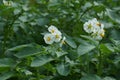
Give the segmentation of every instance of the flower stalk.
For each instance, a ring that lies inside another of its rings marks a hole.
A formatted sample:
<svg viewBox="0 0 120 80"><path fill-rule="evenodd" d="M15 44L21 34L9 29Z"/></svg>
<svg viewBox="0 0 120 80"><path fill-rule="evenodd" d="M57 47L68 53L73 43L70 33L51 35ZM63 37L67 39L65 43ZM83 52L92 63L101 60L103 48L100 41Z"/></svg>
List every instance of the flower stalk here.
<svg viewBox="0 0 120 80"><path fill-rule="evenodd" d="M98 62L99 62L97 67L98 69L97 68L97 73L100 77L102 74L102 54L98 46Z"/></svg>

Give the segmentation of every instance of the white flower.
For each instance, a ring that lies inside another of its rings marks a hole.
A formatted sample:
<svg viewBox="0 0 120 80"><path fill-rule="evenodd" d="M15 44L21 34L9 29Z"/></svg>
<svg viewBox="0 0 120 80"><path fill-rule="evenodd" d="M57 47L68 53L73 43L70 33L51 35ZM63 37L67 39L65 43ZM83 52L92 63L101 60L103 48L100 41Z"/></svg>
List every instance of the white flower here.
<svg viewBox="0 0 120 80"><path fill-rule="evenodd" d="M104 37L105 34L105 30L103 29L101 29L98 34L102 37Z"/></svg>
<svg viewBox="0 0 120 80"><path fill-rule="evenodd" d="M11 6L13 3L14 2L10 1L3 0L3 4L6 6Z"/></svg>
<svg viewBox="0 0 120 80"><path fill-rule="evenodd" d="M44 35L44 39L46 44L52 44L54 41L54 35L53 35L49 33L48 33Z"/></svg>
<svg viewBox="0 0 120 80"><path fill-rule="evenodd" d="M95 33L104 28L104 25L102 24L98 21L97 20L96 18L95 18L91 20L94 28L93 33Z"/></svg>
<svg viewBox="0 0 120 80"><path fill-rule="evenodd" d="M99 27L104 28L104 25L102 24L98 21L96 20L98 19L94 18L91 20L96 27Z"/></svg>
<svg viewBox="0 0 120 80"><path fill-rule="evenodd" d="M61 35L63 34L54 26L52 24L48 29L49 32L53 35L54 35L54 39L55 37L54 41L56 42L60 42L60 41L62 37Z"/></svg>
<svg viewBox="0 0 120 80"><path fill-rule="evenodd" d="M104 28L104 24L103 24L96 20L98 19L94 18L92 19L87 22L86 21L84 25L84 29L87 33L91 33L91 34L93 37L94 38L97 40L100 40L104 37L105 33Z"/></svg>
<svg viewBox="0 0 120 80"><path fill-rule="evenodd" d="M62 40L62 35L60 31L55 31L55 33L53 35L55 36L55 40L53 41L57 42L60 42L61 38Z"/></svg>
<svg viewBox="0 0 120 80"><path fill-rule="evenodd" d="M97 39L95 40L100 40L104 37L105 33L105 30L103 29L101 29L97 32L92 34L93 38Z"/></svg>
<svg viewBox="0 0 120 80"><path fill-rule="evenodd" d="M44 38L45 42L48 44L52 44L54 42L60 42L62 38L62 34L55 26L51 25L48 29L48 30L50 33L45 35Z"/></svg>
<svg viewBox="0 0 120 80"><path fill-rule="evenodd" d="M52 24L48 29L49 32L53 34L57 31L59 30L54 26Z"/></svg>
<svg viewBox="0 0 120 80"><path fill-rule="evenodd" d="M84 30L88 33L92 33L94 29L93 24L93 23L90 19L87 23L86 21L84 25Z"/></svg>

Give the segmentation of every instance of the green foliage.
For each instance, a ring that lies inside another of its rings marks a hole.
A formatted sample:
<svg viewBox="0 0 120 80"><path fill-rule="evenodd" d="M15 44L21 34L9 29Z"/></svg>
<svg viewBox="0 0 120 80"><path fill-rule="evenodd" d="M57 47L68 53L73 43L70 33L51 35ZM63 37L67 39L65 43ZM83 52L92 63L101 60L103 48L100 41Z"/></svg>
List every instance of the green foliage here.
<svg viewBox="0 0 120 80"><path fill-rule="evenodd" d="M59 65L58 63L56 70L57 68L57 70L60 75L67 76L68 75L70 71L70 67L69 64L60 63Z"/></svg>
<svg viewBox="0 0 120 80"><path fill-rule="evenodd" d="M44 56L40 56L35 58L31 63L31 67L38 67L43 65L53 60L52 58L46 55Z"/></svg>
<svg viewBox="0 0 120 80"><path fill-rule="evenodd" d="M118 0L1 0L0 3L0 80L120 80L120 15L120 1ZM97 18L104 26L105 30L105 35L101 41L96 40L84 31L83 27L84 23L93 18ZM66 36L66 39L57 43L55 42L49 45L45 43L44 39L44 35L48 32L47 28L51 25L55 26L62 32L62 37Z"/></svg>
<svg viewBox="0 0 120 80"><path fill-rule="evenodd" d="M88 75L83 77L79 80L101 80L100 77L99 77L95 75Z"/></svg>
<svg viewBox="0 0 120 80"><path fill-rule="evenodd" d="M95 49L95 46L90 44L80 44L78 48L78 53L79 55L83 55L87 53L88 53L94 49Z"/></svg>

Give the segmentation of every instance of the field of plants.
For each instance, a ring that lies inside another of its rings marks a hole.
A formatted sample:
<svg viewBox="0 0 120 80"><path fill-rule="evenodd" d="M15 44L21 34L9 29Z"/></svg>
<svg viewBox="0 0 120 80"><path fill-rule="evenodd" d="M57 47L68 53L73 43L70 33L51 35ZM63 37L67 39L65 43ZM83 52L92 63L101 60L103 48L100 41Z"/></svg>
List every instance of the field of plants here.
<svg viewBox="0 0 120 80"><path fill-rule="evenodd" d="M0 80L120 80L120 0L0 0Z"/></svg>

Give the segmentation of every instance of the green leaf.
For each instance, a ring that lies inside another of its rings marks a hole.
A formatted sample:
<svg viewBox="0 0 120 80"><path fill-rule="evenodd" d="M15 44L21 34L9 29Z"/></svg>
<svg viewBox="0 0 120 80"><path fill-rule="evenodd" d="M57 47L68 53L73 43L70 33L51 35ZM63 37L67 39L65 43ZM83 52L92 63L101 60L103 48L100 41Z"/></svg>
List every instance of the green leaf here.
<svg viewBox="0 0 120 80"><path fill-rule="evenodd" d="M23 22L27 22L28 21L27 16L22 16L18 18L20 19L19 20Z"/></svg>
<svg viewBox="0 0 120 80"><path fill-rule="evenodd" d="M100 44L100 49L102 53L109 53L114 52L114 51L113 47L109 44Z"/></svg>
<svg viewBox="0 0 120 80"><path fill-rule="evenodd" d="M41 46L40 46L36 44L35 45L29 46L23 48L15 54L14 55L19 58L23 58L34 55L39 54L42 50Z"/></svg>
<svg viewBox="0 0 120 80"><path fill-rule="evenodd" d="M90 44L80 44L77 50L79 56L83 55L93 50L94 48L95 50L95 46Z"/></svg>
<svg viewBox="0 0 120 80"><path fill-rule="evenodd" d="M59 0L49 0L49 4L48 7L54 6L53 7L57 5L59 5Z"/></svg>
<svg viewBox="0 0 120 80"><path fill-rule="evenodd" d="M120 61L120 56L116 56L113 62L115 65L118 65Z"/></svg>
<svg viewBox="0 0 120 80"><path fill-rule="evenodd" d="M94 75L90 74L92 75L87 75L81 78L80 80L103 80L99 77L100 76Z"/></svg>
<svg viewBox="0 0 120 80"><path fill-rule="evenodd" d="M14 76L14 72L6 72L0 75L0 80L6 80L13 76Z"/></svg>
<svg viewBox="0 0 120 80"><path fill-rule="evenodd" d="M78 46L76 44L71 37L67 36L66 35L66 39L65 42L70 46L73 48L76 48Z"/></svg>
<svg viewBox="0 0 120 80"><path fill-rule="evenodd" d="M40 18L36 20L36 22L39 26L43 26L49 23L49 19L45 18Z"/></svg>
<svg viewBox="0 0 120 80"><path fill-rule="evenodd" d="M24 73L27 75L32 75L32 72L28 70L24 70Z"/></svg>
<svg viewBox="0 0 120 80"><path fill-rule="evenodd" d="M113 42L115 46L114 45L114 49L116 52L120 52L120 40L116 40L112 39L112 43Z"/></svg>
<svg viewBox="0 0 120 80"><path fill-rule="evenodd" d="M82 7L84 11L85 10L93 5L89 2L86 2L84 6Z"/></svg>
<svg viewBox="0 0 120 80"><path fill-rule="evenodd" d="M119 14L117 14L114 10L106 9L108 16L114 21L118 23L120 23L120 18Z"/></svg>
<svg viewBox="0 0 120 80"><path fill-rule="evenodd" d="M103 78L103 80L117 80L115 79L110 77L107 77Z"/></svg>
<svg viewBox="0 0 120 80"><path fill-rule="evenodd" d="M117 40L120 40L120 36L119 38L120 34L119 36L120 33L120 30L114 29L113 28L110 32L110 38Z"/></svg>
<svg viewBox="0 0 120 80"><path fill-rule="evenodd" d="M80 35L81 37L86 39L87 40L88 40L92 43L96 45L100 44L99 43L98 41L93 38L89 36L84 35Z"/></svg>
<svg viewBox="0 0 120 80"><path fill-rule="evenodd" d="M2 58L4 59L0 59L0 68L3 67L10 67L14 65L15 65L15 63L13 59L9 58Z"/></svg>
<svg viewBox="0 0 120 80"><path fill-rule="evenodd" d="M69 64L59 63L61 64L58 64L56 68L58 73L63 76L67 76L70 72L70 68Z"/></svg>
<svg viewBox="0 0 120 80"><path fill-rule="evenodd" d="M20 13L22 11L19 9L15 9L14 11L14 15L16 15Z"/></svg>
<svg viewBox="0 0 120 80"><path fill-rule="evenodd" d="M9 49L5 52L7 55L11 54L11 51L12 52L16 53L11 55L13 55L19 58L23 58L34 55L39 54L42 50L43 48L39 45L34 43L32 44L27 44L14 47Z"/></svg>
<svg viewBox="0 0 120 80"><path fill-rule="evenodd" d="M116 40L112 39L111 40L116 46L120 46L120 40Z"/></svg>
<svg viewBox="0 0 120 80"><path fill-rule="evenodd" d="M58 58L68 53L66 52L56 52L56 54Z"/></svg>
<svg viewBox="0 0 120 80"><path fill-rule="evenodd" d="M38 57L37 57L32 61L31 66L32 67L37 67L45 65L45 64L54 60L53 58L47 55L43 55Z"/></svg>
<svg viewBox="0 0 120 80"><path fill-rule="evenodd" d="M24 49L35 46L37 44L26 44L22 45L16 46L15 47L7 49L5 52L6 55L15 55L16 56L19 58L21 58L21 56L22 54L18 54L18 55L21 55L19 56L17 56L17 55L17 54L13 54L15 53L19 53L23 51ZM23 54L24 56L25 55L27 54ZM29 50L28 49L28 51L29 51ZM27 52L27 51L26 50L26 52Z"/></svg>
<svg viewBox="0 0 120 80"><path fill-rule="evenodd" d="M12 51L18 51L26 47L29 47L34 45L32 44L26 44L22 45L16 46L12 48L6 50L6 53Z"/></svg>
<svg viewBox="0 0 120 80"><path fill-rule="evenodd" d="M103 5L99 4L93 7L94 11L95 11L99 13L103 11L104 11L105 7Z"/></svg>

